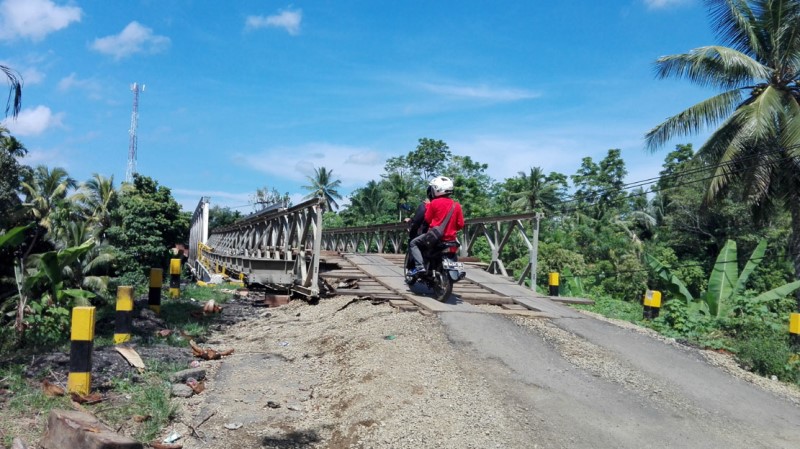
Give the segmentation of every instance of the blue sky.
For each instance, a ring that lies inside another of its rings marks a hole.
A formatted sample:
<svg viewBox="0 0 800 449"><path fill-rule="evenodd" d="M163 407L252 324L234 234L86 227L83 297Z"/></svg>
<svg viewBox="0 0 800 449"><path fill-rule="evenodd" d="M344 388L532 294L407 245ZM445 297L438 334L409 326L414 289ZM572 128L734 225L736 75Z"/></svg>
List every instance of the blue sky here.
<svg viewBox="0 0 800 449"><path fill-rule="evenodd" d="M677 143L702 143L702 136L680 139L654 155L643 150L643 136L651 127L712 93L678 80L656 80L653 74L654 59L716 42L701 0L573 0L557 2L517 1L376 1L320 0L290 3L269 0L209 1L177 0L0 0L0 63L17 69L24 77L23 110L17 120L3 122L28 149L27 165L63 166L79 182L99 173L123 182L127 165L134 82L146 86L139 99L137 171L172 189L174 197L190 211L202 196L210 196L212 205L243 206L259 186L290 193L297 203L314 166L332 169L345 194L380 176L386 157L408 154L422 137L445 140L453 152L489 164L488 174L498 181L534 166L571 175L577 171L584 156L600 161L610 148L621 148L631 182L656 176L667 153Z"/></svg>

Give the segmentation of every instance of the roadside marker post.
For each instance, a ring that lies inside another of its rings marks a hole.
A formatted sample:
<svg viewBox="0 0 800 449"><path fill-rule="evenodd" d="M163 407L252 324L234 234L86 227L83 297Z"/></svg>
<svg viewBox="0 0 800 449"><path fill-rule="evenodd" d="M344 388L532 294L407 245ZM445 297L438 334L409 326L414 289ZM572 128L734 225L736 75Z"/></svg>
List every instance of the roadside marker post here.
<svg viewBox="0 0 800 449"><path fill-rule="evenodd" d="M91 375L93 344L95 320L95 307L80 306L72 308L70 360L67 388L68 392L83 395L88 395L91 389Z"/></svg>
<svg viewBox="0 0 800 449"><path fill-rule="evenodd" d="M653 319L659 316L660 309L661 305L661 292L656 290L647 290L644 296L643 301L643 319Z"/></svg>
<svg viewBox="0 0 800 449"><path fill-rule="evenodd" d="M181 259L170 259L170 298L178 298L180 295L180 283L181 263Z"/></svg>
<svg viewBox="0 0 800 449"><path fill-rule="evenodd" d="M559 296L559 273L555 272L551 272L548 277L549 289L549 296Z"/></svg>
<svg viewBox="0 0 800 449"><path fill-rule="evenodd" d="M114 339L114 343L118 344L126 342L130 340L132 331L133 291L133 286L119 286L117 289L116 314L116 318Z"/></svg>
<svg viewBox="0 0 800 449"><path fill-rule="evenodd" d="M151 268L150 273L149 284L148 307L157 314L160 314L161 294L163 283L163 268Z"/></svg>
<svg viewBox="0 0 800 449"><path fill-rule="evenodd" d="M792 345L796 350L800 351L800 313L791 313L789 323L790 341Z"/></svg>

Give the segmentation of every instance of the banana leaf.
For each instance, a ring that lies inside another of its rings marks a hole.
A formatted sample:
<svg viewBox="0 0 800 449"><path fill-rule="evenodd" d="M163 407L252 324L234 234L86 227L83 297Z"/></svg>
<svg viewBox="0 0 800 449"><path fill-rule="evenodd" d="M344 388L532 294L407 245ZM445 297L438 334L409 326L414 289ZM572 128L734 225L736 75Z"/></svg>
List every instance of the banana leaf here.
<svg viewBox="0 0 800 449"><path fill-rule="evenodd" d="M712 316L717 317L722 304L731 297L738 277L737 250L736 242L732 240L728 240L718 255L717 259L708 281L708 292L702 297L708 306L709 311Z"/></svg>
<svg viewBox="0 0 800 449"><path fill-rule="evenodd" d="M646 263L655 271L658 276L669 283L668 286L670 293L679 297L683 297L688 304L695 300L693 296L689 291L685 284L666 267L665 265L649 254L645 253L644 255Z"/></svg>
<svg viewBox="0 0 800 449"><path fill-rule="evenodd" d="M733 292L733 296L740 294L743 290L750 275L760 263L763 258L766 251L767 245L766 239L762 239L754 250L739 277Z"/></svg>
<svg viewBox="0 0 800 449"><path fill-rule="evenodd" d="M16 246L23 242L24 238L24 232L31 227L30 223L29 225L12 228L12 229L0 236L0 248L7 245Z"/></svg>
<svg viewBox="0 0 800 449"><path fill-rule="evenodd" d="M757 303L763 303L777 300L782 298L790 294L799 288L800 288L800 280L799 280L784 285L763 293L750 300Z"/></svg>

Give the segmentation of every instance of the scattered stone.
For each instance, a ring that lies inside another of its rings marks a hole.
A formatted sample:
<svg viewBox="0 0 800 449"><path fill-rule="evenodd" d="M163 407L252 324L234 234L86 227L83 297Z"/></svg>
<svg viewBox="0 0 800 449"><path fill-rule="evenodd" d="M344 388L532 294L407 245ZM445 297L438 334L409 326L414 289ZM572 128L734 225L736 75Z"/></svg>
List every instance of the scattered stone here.
<svg viewBox="0 0 800 449"><path fill-rule="evenodd" d="M177 383L172 385L171 392L172 396L184 398L189 398L195 393L191 386L184 384Z"/></svg>
<svg viewBox="0 0 800 449"><path fill-rule="evenodd" d="M233 423L228 423L224 425L225 428L231 430L235 430L240 428L244 425L240 422L235 422Z"/></svg>
<svg viewBox="0 0 800 449"><path fill-rule="evenodd" d="M206 370L203 368L192 368L184 370L173 373L170 377L170 382L175 383L185 383L189 378L193 378L196 380L201 380L205 379L206 375Z"/></svg>

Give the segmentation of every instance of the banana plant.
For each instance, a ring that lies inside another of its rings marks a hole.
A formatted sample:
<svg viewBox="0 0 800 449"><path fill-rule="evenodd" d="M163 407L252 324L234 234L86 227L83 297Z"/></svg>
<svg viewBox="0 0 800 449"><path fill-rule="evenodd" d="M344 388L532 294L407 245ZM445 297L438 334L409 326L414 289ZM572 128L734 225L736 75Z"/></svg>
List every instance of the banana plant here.
<svg viewBox="0 0 800 449"><path fill-rule="evenodd" d="M14 269L16 285L18 291L19 299L17 302L17 312L15 322L15 329L21 332L24 328L23 321L23 312L26 305L28 297L24 288L25 278L24 279L23 257L14 256ZM0 248L7 246L18 246L24 242L25 237L25 233L33 224L16 227L0 235Z"/></svg>
<svg viewBox="0 0 800 449"><path fill-rule="evenodd" d="M741 273L738 272L737 246L735 241L728 240L718 255L715 264L708 281L708 290L696 298L688 291L685 284L662 263L647 253L644 258L648 264L660 277L668 282L670 293L683 298L689 304L696 301L705 305L707 313L713 317L725 316L730 312L732 303L744 290L750 274L757 268L764 256L767 246L767 241L762 239L754 250ZM800 281L794 281L760 294L749 300L753 302L763 303L779 299L788 295L800 288Z"/></svg>

